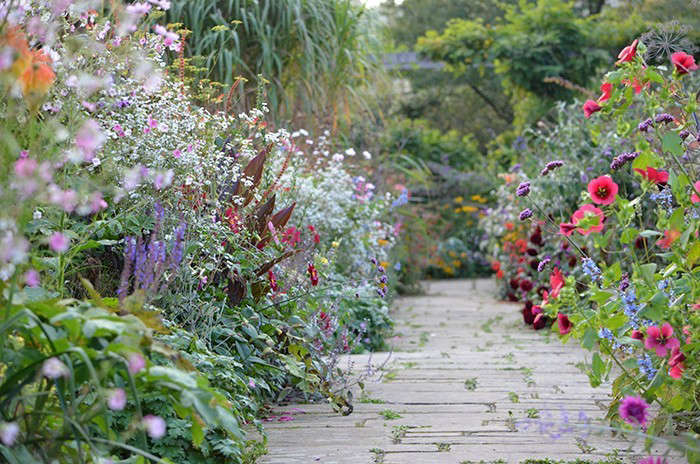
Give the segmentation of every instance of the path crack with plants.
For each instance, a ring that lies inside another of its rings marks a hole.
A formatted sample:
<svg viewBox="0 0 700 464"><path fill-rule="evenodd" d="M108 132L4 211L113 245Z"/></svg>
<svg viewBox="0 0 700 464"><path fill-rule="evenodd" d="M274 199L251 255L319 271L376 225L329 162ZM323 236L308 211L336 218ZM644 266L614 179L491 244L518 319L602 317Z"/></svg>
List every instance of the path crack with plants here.
<svg viewBox="0 0 700 464"><path fill-rule="evenodd" d="M470 282L453 280L429 283L426 295L400 299L395 306L396 335L392 340L394 350L380 377L364 383L364 391L356 391L354 411L350 416L336 415L327 404L284 405L284 411L294 407L298 413L291 422L267 424L269 454L260 461L266 464L288 464L303 463L346 464L525 463L529 464L578 463L629 463L644 455L642 443L632 443L595 428L604 424L604 411L609 401L609 386L591 387L588 378L577 366L590 361L588 353L573 344L563 345L553 336L523 329L521 316L516 305L494 301L491 281L480 280L475 290ZM352 360L358 371L366 368L368 355L353 355ZM387 355L375 355L371 362L380 364ZM669 463L686 461L669 459Z"/></svg>

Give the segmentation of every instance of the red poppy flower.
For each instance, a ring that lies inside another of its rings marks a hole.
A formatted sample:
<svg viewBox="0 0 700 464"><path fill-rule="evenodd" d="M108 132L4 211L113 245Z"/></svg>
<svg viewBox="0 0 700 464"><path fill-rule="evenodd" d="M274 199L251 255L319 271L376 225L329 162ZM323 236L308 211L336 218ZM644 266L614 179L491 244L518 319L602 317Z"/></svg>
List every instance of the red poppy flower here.
<svg viewBox="0 0 700 464"><path fill-rule="evenodd" d="M660 248L666 249L670 248L673 243L680 237L681 233L676 230L671 229L664 231L664 238L658 240L656 243Z"/></svg>
<svg viewBox="0 0 700 464"><path fill-rule="evenodd" d="M598 103L593 100L588 99L584 104L583 107L584 115L586 118L590 118L590 116L596 112L600 111L602 108Z"/></svg>
<svg viewBox="0 0 700 464"><path fill-rule="evenodd" d="M571 330L573 326L568 317L564 314L558 312L557 318L559 333L560 335L564 335L568 334Z"/></svg>
<svg viewBox="0 0 700 464"><path fill-rule="evenodd" d="M698 69L698 65L696 64L693 56L682 52L676 52L671 55L671 63L675 66L676 72L680 75L686 74L690 72Z"/></svg>
<svg viewBox="0 0 700 464"><path fill-rule="evenodd" d="M693 192L691 196L691 199L692 203L696 203L700 202L700 197L698 197L697 193ZM695 190L699 192L700 192L700 181L696 181L694 184Z"/></svg>
<svg viewBox="0 0 700 464"><path fill-rule="evenodd" d="M309 274L312 286L316 286L318 284L319 280L317 271L313 265L314 264L309 264L307 269Z"/></svg>
<svg viewBox="0 0 700 464"><path fill-rule="evenodd" d="M496 277L500 279L504 277L504 273L503 270L499 269L496 275L498 276Z"/></svg>
<svg viewBox="0 0 700 464"><path fill-rule="evenodd" d="M619 189L618 185L614 182L610 176L604 175L591 180L588 185L588 191L594 203L604 205L608 205L614 202Z"/></svg>
<svg viewBox="0 0 700 464"><path fill-rule="evenodd" d="M608 82L603 82L601 86L600 85L600 90L604 93L599 97L598 102L599 103L605 102L606 101L610 99L612 90L612 84Z"/></svg>
<svg viewBox="0 0 700 464"><path fill-rule="evenodd" d="M491 266L492 270L497 271L500 269L501 265L499 261L493 261L491 264Z"/></svg>
<svg viewBox="0 0 700 464"><path fill-rule="evenodd" d="M641 175L645 179L649 181L653 182L657 184L664 184L668 182L669 178L669 173L665 171L660 170L656 170L655 168L649 166L644 170L638 168L634 168L634 171Z"/></svg>
<svg viewBox="0 0 700 464"><path fill-rule="evenodd" d="M586 228L579 227L575 230L583 235L587 235L593 232L596 233L603 231L603 222L605 218L603 211L591 204L583 204L572 216L572 223L576 225L580 223L583 219L589 220L587 219L593 216L597 216L597 220L592 220L592 225L588 224Z"/></svg>
<svg viewBox="0 0 700 464"><path fill-rule="evenodd" d="M622 49L618 55L618 60L615 64L620 64L620 63L633 61L636 55L636 50L638 43L638 39L635 39L632 44Z"/></svg>
<svg viewBox="0 0 700 464"><path fill-rule="evenodd" d="M555 267L553 271L550 275L550 281L551 291L549 294L552 299L556 299L558 296L565 283L563 276L560 270Z"/></svg>

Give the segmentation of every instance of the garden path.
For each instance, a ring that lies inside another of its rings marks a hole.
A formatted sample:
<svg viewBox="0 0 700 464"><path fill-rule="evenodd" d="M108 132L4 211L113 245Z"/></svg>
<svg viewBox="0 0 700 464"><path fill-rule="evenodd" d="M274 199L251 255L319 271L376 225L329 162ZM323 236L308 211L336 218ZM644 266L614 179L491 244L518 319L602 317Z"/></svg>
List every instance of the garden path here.
<svg viewBox="0 0 700 464"><path fill-rule="evenodd" d="M592 462L605 461L608 454L618 452L625 462L637 462L627 442L611 440L610 435L582 430L566 432L563 414L568 414L572 423L581 415L595 420L603 418L609 399L609 384L593 389L587 377L576 365L591 359L588 354L572 343L562 345L554 334L548 335L524 327L517 305L495 301L492 282L488 280L470 281L432 281L425 296L401 298L395 306L396 336L392 341L394 351L381 379L365 382L365 393L355 397L353 414L346 416L335 414L327 404L300 404L281 407L274 414L292 416L293 420L267 423L269 454L260 461L265 464L307 464L317 462L325 464L465 464L475 462L519 463L527 459L546 458ZM355 355L351 358L358 369L366 368L367 356ZM375 355L372 362L380 364L387 356ZM549 435L561 430L565 432L559 439Z"/></svg>

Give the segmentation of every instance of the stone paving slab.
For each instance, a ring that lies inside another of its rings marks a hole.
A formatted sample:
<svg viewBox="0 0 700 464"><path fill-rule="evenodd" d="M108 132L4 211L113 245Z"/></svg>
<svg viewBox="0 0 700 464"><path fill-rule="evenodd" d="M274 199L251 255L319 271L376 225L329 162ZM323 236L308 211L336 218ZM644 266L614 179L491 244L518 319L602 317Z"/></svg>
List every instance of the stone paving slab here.
<svg viewBox="0 0 700 464"><path fill-rule="evenodd" d="M430 283L427 296L400 298L394 309L397 336L391 339L394 352L352 356L340 363L354 372L364 372L368 362L379 367L389 355L389 361L376 378L365 382L365 391L355 391L354 412L348 416L336 415L327 404L299 404L279 406L275 414L290 413L295 420L287 422L271 422L266 425L269 453L260 460L264 464L305 464L318 462L326 464L433 464L520 463L528 459L582 460L594 464L614 455L634 464L642 454L641 443L630 443L589 427L587 420L601 425L610 399L609 384L593 389L579 366L590 361L590 354L571 344L563 346L553 334L536 333L523 325L517 306L493 300L492 282L480 281L445 281ZM668 464L685 463L683 458L671 458Z"/></svg>

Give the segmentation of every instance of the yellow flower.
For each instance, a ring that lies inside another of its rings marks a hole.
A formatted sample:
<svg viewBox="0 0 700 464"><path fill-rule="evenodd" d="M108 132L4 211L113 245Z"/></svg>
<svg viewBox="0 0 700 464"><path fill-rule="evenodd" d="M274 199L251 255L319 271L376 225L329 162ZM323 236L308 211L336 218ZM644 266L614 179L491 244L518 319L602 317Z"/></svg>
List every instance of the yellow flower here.
<svg viewBox="0 0 700 464"><path fill-rule="evenodd" d="M487 201L486 198L485 198L478 194L471 196L471 200L480 203L484 203Z"/></svg>
<svg viewBox="0 0 700 464"><path fill-rule="evenodd" d="M455 271L454 270L452 267L448 266L447 266L443 268L443 270L446 274L453 275Z"/></svg>
<svg viewBox="0 0 700 464"><path fill-rule="evenodd" d="M324 257L321 257L320 260L321 264L326 265L329 263L328 259Z"/></svg>
<svg viewBox="0 0 700 464"><path fill-rule="evenodd" d="M383 246L385 246L389 244L389 241L384 239L378 239L377 241L378 245Z"/></svg>
<svg viewBox="0 0 700 464"><path fill-rule="evenodd" d="M380 265L386 269L388 269L390 265L390 263L386 261L382 261L381 260Z"/></svg>
<svg viewBox="0 0 700 464"><path fill-rule="evenodd" d="M452 263L453 266L457 268L461 267L462 263L458 260L454 260Z"/></svg>
<svg viewBox="0 0 700 464"><path fill-rule="evenodd" d="M333 248L338 248L339 244L339 242L335 241L334 240L331 244Z"/></svg>
<svg viewBox="0 0 700 464"><path fill-rule="evenodd" d="M455 252L451 250L448 253L449 256L452 257L457 257L456 252Z"/></svg>
<svg viewBox="0 0 700 464"><path fill-rule="evenodd" d="M455 213L459 213L463 210L461 208L457 208L455 209L454 210Z"/></svg>
<svg viewBox="0 0 700 464"><path fill-rule="evenodd" d="M478 208L474 206L468 205L466 205L462 207L462 211L469 213L478 211Z"/></svg>
<svg viewBox="0 0 700 464"><path fill-rule="evenodd" d="M463 201L464 200L462 196L457 196L459 197L454 198L454 202L458 204L461 204Z"/></svg>

